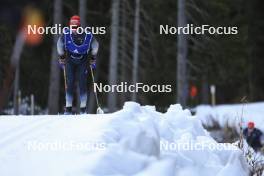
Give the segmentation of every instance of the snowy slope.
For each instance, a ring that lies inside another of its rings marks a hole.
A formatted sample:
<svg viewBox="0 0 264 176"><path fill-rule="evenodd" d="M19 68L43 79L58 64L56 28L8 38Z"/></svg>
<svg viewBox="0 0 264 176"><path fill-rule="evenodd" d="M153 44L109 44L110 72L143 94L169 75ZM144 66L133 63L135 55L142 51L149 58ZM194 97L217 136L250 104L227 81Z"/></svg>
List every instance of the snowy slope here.
<svg viewBox="0 0 264 176"><path fill-rule="evenodd" d="M248 167L240 150L230 144L225 146L229 150L221 150L224 146L215 142L202 127L201 123L198 119L193 117L188 110L182 110L181 105L173 105L169 108L168 112L163 114L155 111L155 107L145 106L141 106L132 102L128 102L121 111L111 114L98 115L68 116L0 116L0 176L70 176L113 175L160 176L209 176L213 175L220 176L232 176L237 175L244 176L248 175Z"/></svg>
<svg viewBox="0 0 264 176"><path fill-rule="evenodd" d="M264 103L247 103L249 104L244 104L244 107L242 104L230 105L221 105L213 107L208 105L202 105L197 107L196 110L196 116L201 120L204 125L211 126L213 125L213 122L218 122L218 123L221 127L225 127L226 125L230 127L235 127L237 128L240 122L240 119L242 115L242 108L243 110L243 116L242 120L243 127L246 127L248 121L253 121L255 122L255 126L263 131L264 131Z"/></svg>

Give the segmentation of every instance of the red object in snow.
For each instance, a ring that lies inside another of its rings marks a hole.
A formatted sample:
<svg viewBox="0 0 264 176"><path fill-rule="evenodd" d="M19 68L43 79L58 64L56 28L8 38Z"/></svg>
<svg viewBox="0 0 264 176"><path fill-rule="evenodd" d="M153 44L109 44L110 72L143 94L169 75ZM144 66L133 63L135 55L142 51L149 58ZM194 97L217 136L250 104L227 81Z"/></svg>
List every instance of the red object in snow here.
<svg viewBox="0 0 264 176"><path fill-rule="evenodd" d="M196 86L191 86L190 93L191 98L195 98L197 96L198 92L198 90Z"/></svg>

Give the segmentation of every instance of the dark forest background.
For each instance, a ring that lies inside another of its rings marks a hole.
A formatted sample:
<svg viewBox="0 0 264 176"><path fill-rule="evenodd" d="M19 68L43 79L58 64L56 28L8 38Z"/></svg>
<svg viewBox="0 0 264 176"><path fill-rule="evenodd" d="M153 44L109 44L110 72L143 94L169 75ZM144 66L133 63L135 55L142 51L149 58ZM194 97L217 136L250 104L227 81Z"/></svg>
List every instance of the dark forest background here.
<svg viewBox="0 0 264 176"><path fill-rule="evenodd" d="M188 36L187 75L188 91L191 86L196 86L199 94L193 99L188 96L186 106L194 106L198 104L210 104L210 85L216 85L216 96L217 104L238 103L242 97L247 96L248 101L264 101L264 95L264 1L258 0L247 1L243 0L186 0L186 13L187 21L196 25L208 24L214 26L237 26L240 30L238 35L198 35ZM142 0L140 6L140 21L139 64L138 81L148 84L173 84L173 92L161 94L142 93L138 94L138 101L143 104L150 104L162 109L176 102L177 66L177 35L159 35L159 24L177 26L177 8L178 4L176 0ZM45 109L48 103L50 67L53 35L47 35L39 45L35 46L26 45L22 52L20 66L20 88L23 98L34 93L37 105ZM49 0L34 1L26 0L10 0L1 2L0 11L0 87L2 87L11 54L18 30L20 26L25 7L30 6L39 9L44 16L46 26L52 26L54 5L53 1ZM108 0L87 1L86 10L86 24L93 26L106 26L107 31L106 35L96 35L100 45L97 67L97 78L99 82L107 83L109 71L109 64L111 29L112 2ZM118 72L117 82L126 81L131 83L133 51L134 23L135 11L135 1L120 0L119 21ZM62 20L65 26L69 19L72 15L78 14L78 1L62 0L62 7L63 11ZM64 103L64 95L63 78L61 73L59 93L59 111L62 111ZM118 99L117 107L121 107L124 101L130 100L130 95L122 94L117 94ZM99 95L103 106L107 106L107 94ZM12 101L12 91L10 91L9 101Z"/></svg>

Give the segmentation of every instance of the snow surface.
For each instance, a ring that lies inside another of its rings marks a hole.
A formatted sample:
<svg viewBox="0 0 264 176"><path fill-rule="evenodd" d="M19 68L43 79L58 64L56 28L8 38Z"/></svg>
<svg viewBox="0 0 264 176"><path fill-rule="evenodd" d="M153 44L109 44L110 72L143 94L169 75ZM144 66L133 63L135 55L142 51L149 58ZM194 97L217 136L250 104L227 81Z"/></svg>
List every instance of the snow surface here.
<svg viewBox="0 0 264 176"><path fill-rule="evenodd" d="M206 146L222 147L222 145L213 140L203 128L200 120L196 118L187 110L182 110L181 105L172 105L166 113L158 113L153 106L142 106L133 102L127 102L122 110L112 114L92 115L58 116L0 116L0 176L73 176L112 175L119 176L123 175L146 176L233 176L235 175L244 176L248 175L248 167L241 151L235 146L228 144L229 150L220 150L216 148L189 149L187 150L181 147L175 149L175 145L186 144L198 144Z"/></svg>
<svg viewBox="0 0 264 176"><path fill-rule="evenodd" d="M260 103L250 103L246 104L224 105L219 105L214 107L207 105L201 105L196 108L196 116L201 120L203 124L210 127L213 126L214 122L216 122L221 126L219 127L224 127L226 126L238 128L241 121L241 116L242 118L242 126L245 127L247 126L247 122L251 121L255 122L255 126L264 132L264 103L262 102ZM242 113L242 108L243 110L243 116Z"/></svg>

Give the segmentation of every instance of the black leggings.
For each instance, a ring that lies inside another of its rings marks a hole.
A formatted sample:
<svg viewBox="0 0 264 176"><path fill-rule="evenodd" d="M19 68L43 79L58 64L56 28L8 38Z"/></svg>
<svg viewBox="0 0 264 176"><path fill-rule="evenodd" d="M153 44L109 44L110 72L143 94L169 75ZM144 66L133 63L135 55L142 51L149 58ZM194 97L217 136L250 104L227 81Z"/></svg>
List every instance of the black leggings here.
<svg viewBox="0 0 264 176"><path fill-rule="evenodd" d="M74 88L75 81L78 80L79 82L80 94L80 98L81 108L86 107L87 97L87 77L88 73L87 68L88 63L87 59L83 59L76 63L75 61L74 63L72 58L67 58L66 67L66 78L67 84L66 97L66 107L72 107L73 98Z"/></svg>

